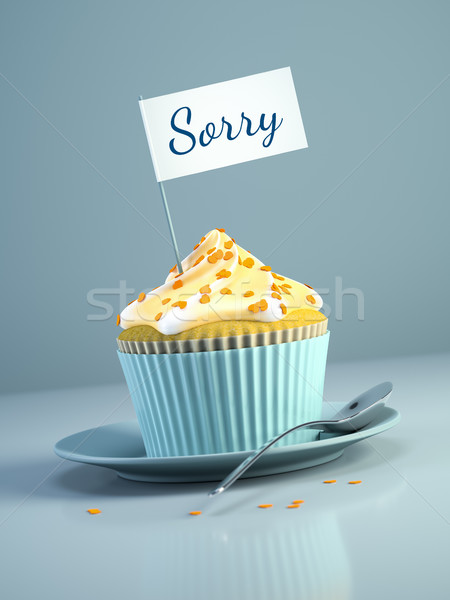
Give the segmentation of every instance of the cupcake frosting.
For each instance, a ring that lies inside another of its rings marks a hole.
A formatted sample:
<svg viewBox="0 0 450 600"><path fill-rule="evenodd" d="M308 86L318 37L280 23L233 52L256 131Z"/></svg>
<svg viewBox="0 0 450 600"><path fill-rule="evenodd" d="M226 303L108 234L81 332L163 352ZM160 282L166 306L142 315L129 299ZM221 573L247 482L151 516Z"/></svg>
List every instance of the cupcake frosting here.
<svg viewBox="0 0 450 600"><path fill-rule="evenodd" d="M182 262L183 273L179 274L176 266L171 269L164 283L147 294L143 292L118 315L118 324L124 329L145 325L151 326L164 335L174 335L206 323L230 320L238 320L272 322L287 318L294 311L304 308L319 310L323 304L321 297L308 285L300 283L273 272L270 266L265 265L250 253L236 244L234 239L228 236L223 229L214 229L201 239L192 252Z"/></svg>

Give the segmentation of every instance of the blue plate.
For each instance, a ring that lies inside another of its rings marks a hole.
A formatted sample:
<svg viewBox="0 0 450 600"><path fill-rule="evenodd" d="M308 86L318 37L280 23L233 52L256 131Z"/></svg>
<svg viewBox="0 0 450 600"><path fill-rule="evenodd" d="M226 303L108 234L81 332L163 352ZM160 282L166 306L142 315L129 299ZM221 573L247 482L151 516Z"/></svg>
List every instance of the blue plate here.
<svg viewBox="0 0 450 600"><path fill-rule="evenodd" d="M138 423L133 421L113 424L83 431L64 438L55 445L54 450L57 455L68 460L114 469L120 477L132 480L150 482L193 482L220 481L233 469L248 456L249 452L240 452L176 457L156 458L147 458ZM317 432L317 440L300 444L269 449L245 474L245 478L277 474L315 466L335 459L342 455L345 448L355 443L388 430L399 422L401 414L389 407L384 407L378 418L365 428L354 433L344 434L334 434ZM344 405L337 403L327 408L326 413L331 415Z"/></svg>

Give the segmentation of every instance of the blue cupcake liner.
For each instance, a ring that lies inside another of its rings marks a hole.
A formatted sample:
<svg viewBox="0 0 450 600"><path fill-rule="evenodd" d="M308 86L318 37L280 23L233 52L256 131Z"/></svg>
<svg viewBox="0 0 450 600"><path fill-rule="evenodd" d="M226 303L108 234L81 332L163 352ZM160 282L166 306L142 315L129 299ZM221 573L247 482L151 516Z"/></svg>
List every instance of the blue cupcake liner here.
<svg viewBox="0 0 450 600"><path fill-rule="evenodd" d="M302 422L319 419L322 411L322 400L329 336L329 332L321 336L293 342L237 349L171 354L136 354L118 353L134 406L148 457L181 456L241 451L254 449L275 435ZM293 433L278 444L287 445L315 439L315 431Z"/></svg>

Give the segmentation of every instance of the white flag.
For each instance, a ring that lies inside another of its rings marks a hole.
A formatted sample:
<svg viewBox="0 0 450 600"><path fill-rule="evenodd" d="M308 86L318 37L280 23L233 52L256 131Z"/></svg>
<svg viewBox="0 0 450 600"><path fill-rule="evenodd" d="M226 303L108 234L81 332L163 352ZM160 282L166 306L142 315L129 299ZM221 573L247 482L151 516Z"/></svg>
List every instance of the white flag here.
<svg viewBox="0 0 450 600"><path fill-rule="evenodd" d="M251 76L139 101L140 106L157 180L162 181L300 149L308 147L291 72L288 67Z"/></svg>

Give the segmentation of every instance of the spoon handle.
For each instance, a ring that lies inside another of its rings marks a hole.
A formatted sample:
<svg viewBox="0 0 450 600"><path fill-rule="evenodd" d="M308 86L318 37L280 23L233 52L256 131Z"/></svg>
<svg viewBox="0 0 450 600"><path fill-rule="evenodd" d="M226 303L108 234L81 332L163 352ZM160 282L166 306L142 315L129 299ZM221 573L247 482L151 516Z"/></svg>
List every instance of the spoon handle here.
<svg viewBox="0 0 450 600"><path fill-rule="evenodd" d="M208 493L209 498L223 492L227 489L258 460L260 456L268 450L272 446L281 439L287 435L302 428L311 427L317 427L326 423L323 421L313 421L311 422L303 423L285 431L266 442L260 447L254 451L241 463L220 483L218 487Z"/></svg>

